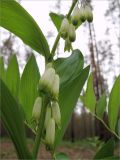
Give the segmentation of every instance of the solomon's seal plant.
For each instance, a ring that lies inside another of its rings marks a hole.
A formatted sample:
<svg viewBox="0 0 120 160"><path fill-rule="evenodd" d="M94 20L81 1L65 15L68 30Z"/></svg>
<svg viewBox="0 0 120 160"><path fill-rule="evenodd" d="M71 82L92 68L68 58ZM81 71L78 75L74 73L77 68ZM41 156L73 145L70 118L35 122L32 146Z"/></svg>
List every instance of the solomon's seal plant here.
<svg viewBox="0 0 120 160"><path fill-rule="evenodd" d="M91 8L89 3L83 0L79 1L77 0L73 0L70 8L67 14L62 16L52 12L50 14L51 19L55 26L58 32L55 41L51 50L43 33L35 21L27 11L18 3L14 0L0 0L1 8L1 17L0 26L10 31L20 38L24 43L28 45L34 50L45 57L45 70L42 76L40 75L35 56L33 54L27 62L22 75L20 75L18 63L16 55L12 57L8 65L7 70L4 66L3 58L0 56L0 64L1 70L0 74L1 94L1 105L0 109L1 113L1 119L9 134L14 144L19 159L37 159L38 151L42 142L50 152L52 158L57 159L56 149L61 141L68 123L78 99L89 73L89 65L84 69L84 59L80 50L72 48L72 44L77 38L76 32L77 28L81 26L84 21L92 22L93 16ZM119 133L115 131L117 120L118 106L120 106L120 102L118 97L120 94L120 77L118 77L112 90L110 96L108 114L109 112L109 126L105 125L107 129L120 140ZM101 104L106 104L105 98L101 98L97 103L91 86L91 75L88 81L87 90L85 95L83 101L90 111L103 122L102 117L105 105L101 107ZM71 51L71 55L66 58L55 58L56 50L61 37L65 42L64 51ZM27 144L27 139L25 131L25 126L29 127L35 136L34 144L31 153ZM96 106L100 106L96 109L94 107ZM94 111L95 109L97 113L97 116ZM116 107L113 111L113 106ZM105 103L101 103L103 100ZM98 158L99 153L96 157Z"/></svg>

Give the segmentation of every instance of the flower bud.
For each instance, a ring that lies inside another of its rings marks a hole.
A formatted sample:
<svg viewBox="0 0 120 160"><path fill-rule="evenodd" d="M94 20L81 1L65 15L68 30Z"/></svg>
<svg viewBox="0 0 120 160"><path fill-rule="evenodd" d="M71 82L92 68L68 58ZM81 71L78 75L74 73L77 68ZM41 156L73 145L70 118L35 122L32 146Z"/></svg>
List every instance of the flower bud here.
<svg viewBox="0 0 120 160"><path fill-rule="evenodd" d="M32 114L33 120L34 118L37 122L38 121L40 116L42 105L42 98L41 97L37 97L34 104Z"/></svg>
<svg viewBox="0 0 120 160"><path fill-rule="evenodd" d="M78 24L78 23L80 16L80 8L79 10L78 5L74 10L71 18L72 22L73 25L77 26Z"/></svg>
<svg viewBox="0 0 120 160"><path fill-rule="evenodd" d="M50 146L53 146L55 138L55 122L53 118L51 118L48 123L46 130L46 136L45 141L46 139L46 144Z"/></svg>
<svg viewBox="0 0 120 160"><path fill-rule="evenodd" d="M45 118L45 124L44 125L46 129L48 124L48 123L51 118L51 106L49 104L47 107Z"/></svg>
<svg viewBox="0 0 120 160"><path fill-rule="evenodd" d="M70 23L69 30L69 40L72 42L74 42L76 38L75 27L71 24Z"/></svg>
<svg viewBox="0 0 120 160"><path fill-rule="evenodd" d="M68 36L69 22L67 18L64 18L61 25L60 30L60 34L63 39L64 39Z"/></svg>
<svg viewBox="0 0 120 160"><path fill-rule="evenodd" d="M55 99L58 99L59 89L59 77L56 73L55 75L53 85L52 87L53 97L55 97Z"/></svg>
<svg viewBox="0 0 120 160"><path fill-rule="evenodd" d="M55 122L60 129L61 123L61 115L59 106L58 102L53 102L52 105L52 115L55 121Z"/></svg>
<svg viewBox="0 0 120 160"><path fill-rule="evenodd" d="M82 6L80 9L79 15L80 19L81 22L85 22L86 19L85 14L85 10Z"/></svg>
<svg viewBox="0 0 120 160"><path fill-rule="evenodd" d="M68 37L65 41L64 53L66 51L70 52L70 51L72 48L71 43L69 39Z"/></svg>
<svg viewBox="0 0 120 160"><path fill-rule="evenodd" d="M43 75L40 80L39 85L40 83L40 89L44 89L47 91L45 92L50 92L52 89L53 84L55 75L55 70L53 68L50 68L46 69Z"/></svg>
<svg viewBox="0 0 120 160"><path fill-rule="evenodd" d="M88 6L85 6L85 16L88 22L92 22L93 20L93 14L91 9L90 6L86 5Z"/></svg>

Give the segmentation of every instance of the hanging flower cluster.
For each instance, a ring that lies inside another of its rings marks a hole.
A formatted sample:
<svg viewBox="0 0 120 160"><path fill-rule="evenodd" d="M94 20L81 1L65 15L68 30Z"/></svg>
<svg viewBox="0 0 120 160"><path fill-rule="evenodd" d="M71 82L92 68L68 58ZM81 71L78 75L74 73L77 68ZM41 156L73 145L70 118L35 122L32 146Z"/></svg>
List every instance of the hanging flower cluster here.
<svg viewBox="0 0 120 160"><path fill-rule="evenodd" d="M74 28L73 24L70 24L67 18L64 18L61 25L60 29L60 33L61 37L65 40L65 46L64 51L68 50L69 51L72 49L71 42L74 42L76 39L75 26Z"/></svg>
<svg viewBox="0 0 120 160"><path fill-rule="evenodd" d="M70 51L72 48L71 43L75 41L76 39L76 33L75 31L78 26L87 20L89 23L93 21L93 15L92 10L90 6L91 5L85 4L79 8L78 5L77 5L73 11L72 15L70 20L69 20L65 17L62 22L61 24L60 31L60 36L65 40L65 44L64 51Z"/></svg>
<svg viewBox="0 0 120 160"><path fill-rule="evenodd" d="M49 102L47 106L44 125L45 133L45 141L46 145L51 149L54 143L55 137L55 131L56 127L61 128L61 115L59 106L58 102L59 90L59 78L58 74L55 73L55 69L53 68L51 63L49 63L46 67L45 71L39 82L39 91L47 96L49 100ZM41 97L37 97L34 104L33 108L32 117L36 122L37 126L38 124L41 112L42 105L42 99Z"/></svg>
<svg viewBox="0 0 120 160"><path fill-rule="evenodd" d="M80 9L77 5L75 8L72 15L71 20L73 25L76 26L77 26L79 22L85 22L87 20L89 23L93 21L93 15L92 10L90 6L91 5L83 5L85 6L81 6Z"/></svg>

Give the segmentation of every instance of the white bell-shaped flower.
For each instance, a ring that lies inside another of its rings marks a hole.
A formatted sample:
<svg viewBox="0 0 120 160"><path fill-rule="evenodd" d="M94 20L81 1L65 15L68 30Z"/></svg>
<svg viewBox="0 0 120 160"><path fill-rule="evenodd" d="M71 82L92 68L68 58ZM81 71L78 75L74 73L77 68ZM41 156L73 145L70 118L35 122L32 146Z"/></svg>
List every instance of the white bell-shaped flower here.
<svg viewBox="0 0 120 160"><path fill-rule="evenodd" d="M52 105L52 115L55 121L55 122L60 129L61 125L61 114L58 102L53 102Z"/></svg>
<svg viewBox="0 0 120 160"><path fill-rule="evenodd" d="M76 40L76 35L75 28L72 23L71 25L70 23L69 30L69 39L72 43L73 42Z"/></svg>
<svg viewBox="0 0 120 160"><path fill-rule="evenodd" d="M53 146L55 138L55 120L52 118L51 118L48 123L46 130L46 137L45 138L46 144L50 146L51 148Z"/></svg>
<svg viewBox="0 0 120 160"><path fill-rule="evenodd" d="M80 8L79 10L78 6L76 6L73 12L71 19L73 25L77 26L80 18Z"/></svg>
<svg viewBox="0 0 120 160"><path fill-rule="evenodd" d="M60 34L63 39L67 38L68 34L69 24L69 22L67 18L64 18L61 25L60 30Z"/></svg>
<svg viewBox="0 0 120 160"><path fill-rule="evenodd" d="M64 53L66 51L70 52L71 49L72 51L72 46L70 41L68 37L66 40L65 38L65 42Z"/></svg>
<svg viewBox="0 0 120 160"><path fill-rule="evenodd" d="M37 97L34 104L32 114L32 118L36 120L37 121L38 121L41 113L42 103L42 98L41 97Z"/></svg>
<svg viewBox="0 0 120 160"><path fill-rule="evenodd" d="M81 7L80 8L79 17L81 22L85 22L86 18L85 13L85 8Z"/></svg>
<svg viewBox="0 0 120 160"><path fill-rule="evenodd" d="M86 19L88 22L92 22L93 20L93 15L92 10L90 6L86 5L85 8L85 15Z"/></svg>
<svg viewBox="0 0 120 160"><path fill-rule="evenodd" d="M48 93L51 89L52 91L52 88L54 80L55 74L55 70L53 68L50 68L46 69L43 75L40 80L40 84L39 82L40 86L40 88L42 88L48 90Z"/></svg>
<svg viewBox="0 0 120 160"><path fill-rule="evenodd" d="M52 63L47 63L46 67L45 65L45 70L49 69L47 68L52 68Z"/></svg>

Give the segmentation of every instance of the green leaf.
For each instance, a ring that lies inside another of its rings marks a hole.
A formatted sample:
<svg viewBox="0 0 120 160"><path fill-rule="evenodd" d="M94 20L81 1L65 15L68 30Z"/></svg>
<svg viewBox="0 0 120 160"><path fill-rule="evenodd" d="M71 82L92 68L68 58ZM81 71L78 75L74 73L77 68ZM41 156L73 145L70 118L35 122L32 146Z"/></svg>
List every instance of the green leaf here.
<svg viewBox="0 0 120 160"><path fill-rule="evenodd" d="M49 55L50 53L48 44L41 30L35 21L32 17L19 3L14 0L10 0L8 3L8 0L0 0L1 6L1 15L0 26L1 26L6 29L13 33L17 36L22 39L24 43L28 45L33 49L41 54L47 58L49 58Z"/></svg>
<svg viewBox="0 0 120 160"><path fill-rule="evenodd" d="M16 55L13 55L11 58L9 63L8 66L6 73L6 84L9 89L14 97L17 98L18 97L19 89L20 77L19 68L17 60Z"/></svg>
<svg viewBox="0 0 120 160"><path fill-rule="evenodd" d="M0 77L5 83L6 77L6 71L4 67L4 64L3 57L0 57Z"/></svg>
<svg viewBox="0 0 120 160"><path fill-rule="evenodd" d="M61 153L57 153L55 156L55 159L58 160L70 160L70 159L65 153L59 152Z"/></svg>
<svg viewBox="0 0 120 160"><path fill-rule="evenodd" d="M72 77L74 78L70 83L66 83L66 84L61 90L60 88L59 100L59 104L61 112L61 127L60 131L58 128L56 131L55 144L55 148L59 144L64 134L65 130L67 126L73 111L76 104L81 91L86 80L88 76L89 72L89 66L84 69L80 73L80 74L76 76L78 77ZM80 69L81 71L81 68Z"/></svg>
<svg viewBox="0 0 120 160"><path fill-rule="evenodd" d="M107 95L103 94L98 101L96 107L96 113L98 117L102 119L103 117L104 112L107 104L106 97L106 96Z"/></svg>
<svg viewBox="0 0 120 160"><path fill-rule="evenodd" d="M87 84L87 87L84 100L85 105L91 112L95 112L96 99L94 91L93 82L93 78L92 73L89 77Z"/></svg>
<svg viewBox="0 0 120 160"><path fill-rule="evenodd" d="M27 159L32 158L29 153L28 150L26 142L25 130L24 125L23 118L20 107L13 97L8 89L2 80L0 79L1 90L0 94L1 99L0 112L2 114L0 114L2 121L8 132L14 144L17 151L18 157L21 159Z"/></svg>
<svg viewBox="0 0 120 160"><path fill-rule="evenodd" d="M104 160L120 160L120 157L110 156L112 157L108 157L101 159Z"/></svg>
<svg viewBox="0 0 120 160"><path fill-rule="evenodd" d="M117 132L120 137L120 117L118 120L117 131Z"/></svg>
<svg viewBox="0 0 120 160"><path fill-rule="evenodd" d="M109 125L111 129L115 131L116 124L118 116L118 112L120 107L120 77L119 75L115 82L112 89L110 94L108 107L108 111Z"/></svg>
<svg viewBox="0 0 120 160"><path fill-rule="evenodd" d="M103 159L108 157L112 157L114 154L114 147L115 143L114 145L114 139L110 139L107 143L105 143L101 149L97 152L94 158L94 160Z"/></svg>
<svg viewBox="0 0 120 160"><path fill-rule="evenodd" d="M32 111L35 100L38 95L38 93L37 88L40 77L39 70L34 55L32 55L26 65L21 78L20 87L20 92L19 96L20 100L20 104L22 105L24 110L26 119L29 124L31 123Z"/></svg>
<svg viewBox="0 0 120 160"><path fill-rule="evenodd" d="M52 12L48 15L50 16L52 21L57 29L59 31L61 24L62 21L64 17L63 15L59 15L55 13Z"/></svg>
<svg viewBox="0 0 120 160"><path fill-rule="evenodd" d="M54 66L56 70L57 74L58 73L60 77L60 85L62 84L61 88L62 86L63 88L63 86L71 81L72 81L73 77L74 79L75 77L76 76L82 71L84 62L83 56L81 52L77 49L73 51L70 57L66 58L59 58L54 62Z"/></svg>

